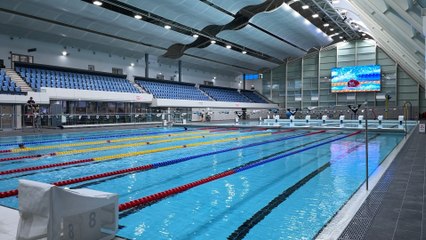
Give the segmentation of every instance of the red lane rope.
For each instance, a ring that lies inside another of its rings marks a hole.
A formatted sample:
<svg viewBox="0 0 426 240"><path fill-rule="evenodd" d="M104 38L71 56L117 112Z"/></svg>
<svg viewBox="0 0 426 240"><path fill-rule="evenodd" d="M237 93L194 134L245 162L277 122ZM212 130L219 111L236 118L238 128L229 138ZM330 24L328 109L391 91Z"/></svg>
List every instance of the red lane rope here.
<svg viewBox="0 0 426 240"><path fill-rule="evenodd" d="M18 173L23 172L37 170L50 168L62 166L72 165L77 164L90 162L95 161L93 158L88 158L90 159L84 159L67 162L51 164L44 165L31 167L22 168L0 171L0 175L5 175L14 173Z"/></svg>
<svg viewBox="0 0 426 240"><path fill-rule="evenodd" d="M186 191L197 186L216 180L233 174L236 172L232 170L230 170L212 176L195 181L184 185L169 189L168 190L157 193L128 202L119 205L119 211L124 211L134 207L147 204L151 202L156 201L169 196L175 194Z"/></svg>
<svg viewBox="0 0 426 240"><path fill-rule="evenodd" d="M52 185L61 186L73 184L92 180L102 178L129 173L132 172L149 170L155 168L163 166L167 166L184 160L181 159L174 160L157 163L144 165L136 167L125 169L97 174L83 177L65 180L60 181L52 183ZM18 194L17 188L13 190L6 191L4 192L0 192L0 198L4 198L14 196ZM287 138L290 139L297 137L306 136L325 132L325 130L309 133L298 136L291 136ZM276 133L285 133L295 131L294 129L285 129ZM236 150L233 148L219 151L220 152L231 150ZM191 156L191 158L197 158L202 155ZM235 148L237 149L244 148L244 146L240 147ZM262 142L262 144L266 144L268 142ZM251 144L245 146L251 146ZM202 154L203 156L208 154ZM284 140L283 138L279 140ZM190 159L188 156L187 159Z"/></svg>
<svg viewBox="0 0 426 240"><path fill-rule="evenodd" d="M335 141L355 135L360 133L363 131L356 131L356 132L337 138L326 141L325 142L308 147L288 153L265 160L264 160L247 165L234 168L235 169L228 170L218 174L213 175L209 177L205 178L183 185L173 188L157 193L146 196L129 202L123 203L119 205L119 211L123 211L139 206L148 204L155 201L160 200L167 197L190 189L195 187L218 179L240 172L283 158L292 155L315 148Z"/></svg>

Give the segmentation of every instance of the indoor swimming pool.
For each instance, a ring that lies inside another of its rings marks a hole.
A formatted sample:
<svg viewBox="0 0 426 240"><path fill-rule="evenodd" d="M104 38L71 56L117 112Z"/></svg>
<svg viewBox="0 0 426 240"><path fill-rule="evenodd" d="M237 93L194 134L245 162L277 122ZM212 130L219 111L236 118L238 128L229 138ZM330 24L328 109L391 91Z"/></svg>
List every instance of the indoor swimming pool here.
<svg viewBox="0 0 426 240"><path fill-rule="evenodd" d="M157 128L109 130L48 135L8 137L0 138L0 204L12 208L18 208L17 189L19 179L29 179L71 188L87 188L119 194L120 211L118 236L132 239L313 239L365 181L365 135L361 130L324 129L214 128L216 127L193 128L174 127ZM369 172L372 173L404 137L403 133L372 132L368 133L369 145Z"/></svg>

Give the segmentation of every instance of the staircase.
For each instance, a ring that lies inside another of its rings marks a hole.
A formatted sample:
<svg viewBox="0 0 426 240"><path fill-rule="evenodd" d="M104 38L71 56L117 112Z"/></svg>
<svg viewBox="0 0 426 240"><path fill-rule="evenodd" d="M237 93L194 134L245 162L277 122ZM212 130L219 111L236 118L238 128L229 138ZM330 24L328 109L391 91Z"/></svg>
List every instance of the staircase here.
<svg viewBox="0 0 426 240"><path fill-rule="evenodd" d="M138 84L133 82L134 87L140 91L142 93L146 93L146 91Z"/></svg>
<svg viewBox="0 0 426 240"><path fill-rule="evenodd" d="M17 87L18 85L21 89L21 92L33 92L32 88L16 73L13 69L7 68L5 69L6 75L8 75L11 79L11 80L15 82L16 84Z"/></svg>

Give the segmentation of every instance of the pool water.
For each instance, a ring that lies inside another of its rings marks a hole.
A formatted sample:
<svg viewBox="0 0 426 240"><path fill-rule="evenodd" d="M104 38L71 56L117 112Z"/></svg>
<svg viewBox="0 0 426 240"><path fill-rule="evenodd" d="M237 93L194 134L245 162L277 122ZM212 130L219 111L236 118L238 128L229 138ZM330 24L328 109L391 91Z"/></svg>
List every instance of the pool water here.
<svg viewBox="0 0 426 240"><path fill-rule="evenodd" d="M120 229L117 235L131 239L313 239L324 226L361 185L365 179L365 137L363 133L349 135L355 131L332 130L320 132L316 130L300 130L290 131L263 129L192 129L188 131L175 127L65 134L1 138L2 149L13 149L18 143L26 142L28 147L50 147L38 150L0 154L0 171L92 158L159 149L168 150L109 160L92 161L87 163L0 175L0 192L17 188L19 178L24 178L48 183L133 167L183 158L201 154L205 155L154 169L77 183L66 186L74 188L85 187L119 194L119 204L124 203L186 184L223 172L231 170L232 174L197 186L147 205L121 212L119 221ZM371 174L402 139L402 134L369 132L369 171ZM25 159L13 161L1 161L9 157L66 152L66 150L91 149L118 145L118 148ZM0 204L15 208L19 205L16 197L0 198ZM87 146L66 146L71 143L88 143ZM110 142L95 144L100 139Z"/></svg>

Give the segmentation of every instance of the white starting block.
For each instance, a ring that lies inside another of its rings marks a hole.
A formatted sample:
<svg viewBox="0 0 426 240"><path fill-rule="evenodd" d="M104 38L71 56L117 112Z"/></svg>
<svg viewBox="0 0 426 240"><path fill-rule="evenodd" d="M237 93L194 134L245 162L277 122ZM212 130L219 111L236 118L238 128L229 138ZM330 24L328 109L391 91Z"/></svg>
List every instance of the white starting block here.
<svg viewBox="0 0 426 240"><path fill-rule="evenodd" d="M118 198L117 194L103 192L87 189L80 189L76 190L64 189L53 185L27 180L19 180L19 209L20 217L16 240L45 239L59 239L63 240L92 239L106 240L113 239L118 229Z"/></svg>
<svg viewBox="0 0 426 240"><path fill-rule="evenodd" d="M289 117L291 124L293 122L295 118L294 115L292 115Z"/></svg>
<svg viewBox="0 0 426 240"><path fill-rule="evenodd" d="M361 125L363 120L364 120L364 116L363 115L359 115L361 116L358 116L358 121L359 125Z"/></svg>
<svg viewBox="0 0 426 240"><path fill-rule="evenodd" d="M311 116L310 115L306 115L305 117L306 123L309 123L311 118Z"/></svg>
<svg viewBox="0 0 426 240"><path fill-rule="evenodd" d="M403 125L404 117L403 115L399 115L398 117L399 125L403 126L401 125Z"/></svg>
<svg viewBox="0 0 426 240"><path fill-rule="evenodd" d="M383 115L379 115L377 118L379 122L379 125L382 125L383 117Z"/></svg>
<svg viewBox="0 0 426 240"><path fill-rule="evenodd" d="M343 123L345 119L345 116L344 115L340 115L342 116L339 116L340 124L344 124Z"/></svg>
<svg viewBox="0 0 426 240"><path fill-rule="evenodd" d="M325 124L325 121L328 120L328 116L327 115L323 115L322 118L322 123Z"/></svg>

